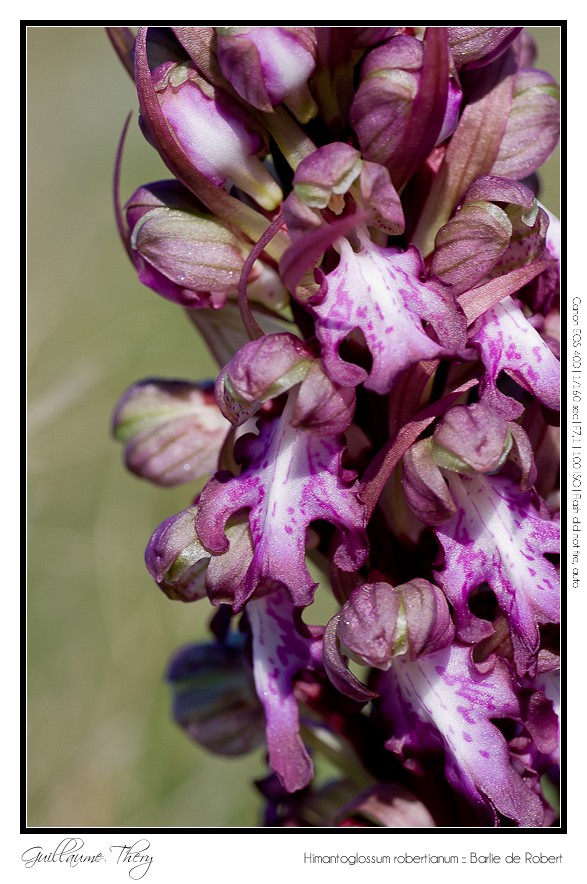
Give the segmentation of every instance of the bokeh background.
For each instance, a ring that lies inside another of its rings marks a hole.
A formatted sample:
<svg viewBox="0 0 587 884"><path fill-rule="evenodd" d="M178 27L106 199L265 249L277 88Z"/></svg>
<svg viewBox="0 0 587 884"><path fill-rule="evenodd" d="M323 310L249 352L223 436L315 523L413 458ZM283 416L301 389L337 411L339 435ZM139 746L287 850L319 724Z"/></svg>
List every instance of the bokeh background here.
<svg viewBox="0 0 587 884"><path fill-rule="evenodd" d="M27 33L28 79L28 507L27 824L31 827L220 827L259 826L261 801L250 783L265 772L262 751L242 759L221 759L195 747L170 720L168 691L162 675L175 648L204 637L211 610L205 602L193 605L169 602L152 583L143 566L144 546L156 524L188 504L191 488L158 489L124 472L120 448L108 434L112 407L125 388L143 376L198 378L213 376L214 364L181 311L139 284L116 234L110 193L113 159L121 127L129 110L135 111L124 159L121 192L124 200L139 185L168 175L157 156L138 133L134 86L118 62L101 27L30 27ZM529 28L539 45L538 65L559 78L559 28L546 26ZM560 206L557 153L545 167L543 201L556 214Z"/></svg>

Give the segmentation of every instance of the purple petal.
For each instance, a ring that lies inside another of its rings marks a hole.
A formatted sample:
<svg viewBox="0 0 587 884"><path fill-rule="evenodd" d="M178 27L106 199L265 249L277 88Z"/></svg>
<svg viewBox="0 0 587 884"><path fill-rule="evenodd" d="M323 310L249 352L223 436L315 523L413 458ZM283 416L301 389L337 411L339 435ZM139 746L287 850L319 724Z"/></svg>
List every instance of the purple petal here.
<svg viewBox="0 0 587 884"><path fill-rule="evenodd" d="M249 523L254 546L254 554L243 581L234 587L234 605L240 608L253 593L285 586L297 606L305 606L311 603L316 585L308 572L305 560L307 528L313 520L324 519L339 528L339 544L333 561L344 570L354 570L362 564L367 552L364 524L365 515L354 488L341 478L342 440L338 437L319 437L294 428L289 421L292 402L279 420L263 426L258 437L250 436L243 440L246 464L241 476L218 475L205 486L200 499L197 525L203 544L215 554L228 548L223 526L230 515L244 508L249 510Z"/></svg>
<svg viewBox="0 0 587 884"><path fill-rule="evenodd" d="M313 668L316 655L316 640L302 637L296 629L294 623L295 610L287 594L282 591L260 599L254 599L249 602L247 610L253 637L253 659L254 675L257 693L265 710L267 744L269 752L269 763L287 792L293 792L307 786L313 775L312 762L301 740L298 707L293 691L293 678L302 668Z"/></svg>
<svg viewBox="0 0 587 884"><path fill-rule="evenodd" d="M359 191L360 203L365 209L369 208L373 213L371 225L393 236L403 233L405 226L404 215L400 197L392 183L388 170L380 164L365 161L362 167L359 182Z"/></svg>
<svg viewBox="0 0 587 884"><path fill-rule="evenodd" d="M460 476L447 472L447 482L459 512L435 531L446 555L444 570L436 572L436 577L454 608L458 635L464 641L475 642L492 633L492 625L475 617L468 606L469 595L481 584L487 583L494 592L501 609L508 618L514 650L514 657L519 673L536 668L536 656L540 645L539 624L559 622L560 590L556 567L544 555L559 552L560 525L555 521L543 518L537 509L534 492L522 492L511 479L495 476Z"/></svg>
<svg viewBox="0 0 587 884"><path fill-rule="evenodd" d="M378 695L370 690L358 680L348 668L348 659L341 651L338 638L338 632L341 612L337 612L330 620L325 629L323 639L323 662L325 670L331 683L343 694L363 704Z"/></svg>
<svg viewBox="0 0 587 884"><path fill-rule="evenodd" d="M407 502L414 513L424 523L430 525L440 525L452 516L457 510L443 475L434 457L433 439L427 438L412 445L404 455L402 485Z"/></svg>
<svg viewBox="0 0 587 884"><path fill-rule="evenodd" d="M508 420L518 418L524 408L515 400L498 391L497 383L500 372L504 371L522 386L533 393L548 408L558 411L560 404L560 364L546 343L530 323L511 297L507 296L485 313L478 329L471 335L471 343L479 347L485 367L485 374L480 386L481 398Z"/></svg>
<svg viewBox="0 0 587 884"><path fill-rule="evenodd" d="M340 263L325 279L326 294L322 302L311 308L316 316L316 334L321 343L324 365L331 378L342 386L354 386L364 381L366 388L383 394L390 391L397 375L410 365L424 359L434 359L446 352L446 348L457 348L462 342L464 320L450 295L432 282L422 283L423 266L418 251L412 246L405 254L396 249L379 248L363 235L360 250L355 252L346 239L340 239L336 246L340 253ZM343 340L355 329L361 329L373 360L371 372L344 361L338 352ZM440 341L434 341L424 330L423 321L430 322Z"/></svg>
<svg viewBox="0 0 587 884"><path fill-rule="evenodd" d="M450 78L448 82L448 91L446 107L441 129L437 138L436 145L440 144L449 138L455 130L458 123L459 116L463 95L461 87L454 79Z"/></svg>
<svg viewBox="0 0 587 884"><path fill-rule="evenodd" d="M436 653L413 661L405 657L397 657L388 671L380 676L379 684L384 714L393 728L394 737L388 741L388 747L405 757L426 752L435 746L444 748L446 777L452 786L467 797L495 825L497 821L496 811L525 827L542 826L543 810L541 801L512 766L506 740L491 720L506 717L519 717L519 706L507 664L498 659L490 672L480 675L470 661L470 647L454 644Z"/></svg>

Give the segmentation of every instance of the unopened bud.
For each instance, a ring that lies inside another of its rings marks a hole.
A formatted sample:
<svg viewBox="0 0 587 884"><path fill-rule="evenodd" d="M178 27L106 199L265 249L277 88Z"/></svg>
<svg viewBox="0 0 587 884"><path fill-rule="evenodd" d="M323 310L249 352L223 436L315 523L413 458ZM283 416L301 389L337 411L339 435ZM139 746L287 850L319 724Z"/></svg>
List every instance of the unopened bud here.
<svg viewBox="0 0 587 884"><path fill-rule="evenodd" d="M439 588L426 580L418 578L395 588L384 582L364 585L355 589L341 611L338 627L338 634L343 650L358 662L384 670L389 668L394 657L407 654L410 659L436 652L451 643L454 636L454 629L445 596Z"/></svg>
<svg viewBox="0 0 587 884"><path fill-rule="evenodd" d="M302 381L306 375L313 359L312 355L300 339L289 333L279 333L263 337L245 344L221 372L216 383L216 397L222 413L236 426L240 426L267 401L280 395Z"/></svg>
<svg viewBox="0 0 587 884"><path fill-rule="evenodd" d="M159 485L170 486L186 483L205 476L216 469L219 451L230 428L216 404L212 383L191 383L184 381L152 378L136 383L123 394L113 414L113 435L124 444L125 463L132 472Z"/></svg>
<svg viewBox="0 0 587 884"><path fill-rule="evenodd" d="M242 636L233 636L229 642L192 645L180 651L171 662L167 676L173 692L173 716L192 740L212 752L223 756L238 756L248 753L264 742L265 728L263 709L256 695L252 673L246 658Z"/></svg>
<svg viewBox="0 0 587 884"><path fill-rule="evenodd" d="M184 151L196 168L216 185L222 186L228 178L270 212L278 206L282 198L282 191L257 156L263 150L263 140L244 117L243 113L229 98L201 79L189 64L162 64L154 73L154 84L164 116Z"/></svg>

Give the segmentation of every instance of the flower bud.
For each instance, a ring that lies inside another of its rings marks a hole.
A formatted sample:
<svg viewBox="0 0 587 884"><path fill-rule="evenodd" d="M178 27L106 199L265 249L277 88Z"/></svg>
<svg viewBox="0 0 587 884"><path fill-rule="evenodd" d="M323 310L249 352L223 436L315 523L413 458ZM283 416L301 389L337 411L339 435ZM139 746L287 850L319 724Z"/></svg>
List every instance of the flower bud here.
<svg viewBox="0 0 587 884"><path fill-rule="evenodd" d="M313 359L312 355L300 339L289 333L280 333L265 336L244 345L220 373L216 383L216 398L223 415L236 426L240 426L267 401L280 395L302 381L306 375Z"/></svg>
<svg viewBox="0 0 587 884"><path fill-rule="evenodd" d="M364 585L355 589L348 600L343 606L338 624L338 634L343 650L356 661L376 668L385 670L389 668L394 657L407 654L411 660L437 651L449 645L454 637L454 629L445 596L439 588L423 579L416 579L395 588L384 582Z"/></svg>
<svg viewBox="0 0 587 884"><path fill-rule="evenodd" d="M431 267L431 271L445 282L450 284L457 295L470 290L488 276L501 275L518 266L527 263L542 252L546 227L546 218L529 189L519 182L495 176L484 176L477 179L467 191L457 212L437 233Z"/></svg>
<svg viewBox="0 0 587 884"><path fill-rule="evenodd" d="M492 61L504 52L522 30L520 27L467 26L465 27L448 27L448 40L454 62L460 68L473 68L485 65Z"/></svg>
<svg viewBox="0 0 587 884"><path fill-rule="evenodd" d="M167 299L191 309L224 307L227 296L236 296L243 266L251 247L249 242L205 211L203 206L182 185L174 181L160 181L139 188L127 202L125 208L128 227L130 255L138 271L140 281ZM276 271L259 258L251 270L247 290L249 300L261 303L273 310L282 308L289 299Z"/></svg>
<svg viewBox="0 0 587 884"><path fill-rule="evenodd" d="M403 470L402 485L406 499L412 510L421 521L429 525L440 525L451 517L456 511L456 507L444 478L434 458L433 441L430 437L416 443L405 453L403 460Z"/></svg>
<svg viewBox="0 0 587 884"><path fill-rule="evenodd" d="M549 74L543 71L531 69L519 71L515 78L513 99L505 130L492 171L494 175L522 179L536 171L548 158L558 143L560 120L560 91L558 85Z"/></svg>
<svg viewBox="0 0 587 884"><path fill-rule="evenodd" d="M256 694L251 670L245 656L244 639L240 636L232 636L227 643L198 644L186 647L175 656L168 669L167 678L173 692L173 716L192 740L210 751L223 756L238 756L248 753L264 742L265 726L263 710Z"/></svg>
<svg viewBox="0 0 587 884"><path fill-rule="evenodd" d="M332 143L319 148L302 160L296 171L293 184L295 194L308 206L321 209L329 207L338 215L342 210L343 202L336 199L347 192L352 183L360 174L362 163L359 152L346 143Z"/></svg>
<svg viewBox="0 0 587 884"><path fill-rule="evenodd" d="M361 81L350 108L350 122L359 140L363 156L367 159L390 167L395 156L400 152L413 103L417 95L420 83L420 72L423 56L423 44L416 38L401 34L369 53L366 57L361 70Z"/></svg>
<svg viewBox="0 0 587 884"><path fill-rule="evenodd" d="M213 555L201 542L195 525L198 509L195 505L165 520L154 532L147 546L144 559L150 575L170 599L189 602L202 598L207 594L213 605L234 603L235 590L244 578L253 554L253 550L246 512L237 514L227 520L225 527L226 549ZM216 475L222 478L222 472Z"/></svg>
<svg viewBox="0 0 587 884"><path fill-rule="evenodd" d="M433 455L435 463L440 467L466 474L473 472L490 473L496 472L503 464L511 448L512 440L507 423L491 408L481 403L475 403L468 406L455 406L446 413L435 429L433 440Z"/></svg>
<svg viewBox="0 0 587 884"><path fill-rule="evenodd" d="M253 129L241 110L227 97L200 78L193 67L188 64L164 63L152 74L163 114L185 153L196 168L216 185L221 186L229 179L266 209L270 211L278 206L282 197L281 190L257 156L263 150L263 140L258 132Z"/></svg>
<svg viewBox="0 0 587 884"><path fill-rule="evenodd" d="M356 396L354 388L337 386L328 376L319 361L313 361L310 366L299 388L291 421L293 426L318 436L331 436L344 432L351 423L355 411Z"/></svg>
<svg viewBox="0 0 587 884"><path fill-rule="evenodd" d="M308 87L308 80L315 68L315 50L313 28L277 27L216 27L218 61L224 75L243 99L260 110L270 112L274 106L284 103L289 107L300 122L306 123L316 115L317 108Z"/></svg>
<svg viewBox="0 0 587 884"><path fill-rule="evenodd" d="M243 242L225 226L212 217L194 209L174 208L173 202L149 208L145 205L145 194L153 197L152 187L139 189L127 204L127 216L131 233L130 242L131 254L141 281L167 299L186 307L223 306L227 292L236 292L246 255Z"/></svg>
<svg viewBox="0 0 587 884"><path fill-rule="evenodd" d="M215 402L212 383L198 384L174 380L150 379L133 384L121 397L113 415L113 435L124 444L125 463L130 471L159 485L170 486L186 483L205 476L216 469L219 451L230 428Z"/></svg>
<svg viewBox="0 0 587 884"><path fill-rule="evenodd" d="M169 598L186 602L194 601L206 595L204 579L210 553L202 546L195 529L195 520L198 507L192 506L165 520L152 535L145 552L145 563L151 576Z"/></svg>

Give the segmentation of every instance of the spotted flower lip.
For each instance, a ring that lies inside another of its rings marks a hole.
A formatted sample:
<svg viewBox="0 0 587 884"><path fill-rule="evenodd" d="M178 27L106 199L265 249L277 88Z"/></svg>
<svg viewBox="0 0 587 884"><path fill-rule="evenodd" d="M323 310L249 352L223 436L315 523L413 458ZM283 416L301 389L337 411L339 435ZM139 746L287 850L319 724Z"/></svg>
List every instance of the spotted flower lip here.
<svg viewBox="0 0 587 884"><path fill-rule="evenodd" d="M211 638L184 647L167 671L175 721L204 751L237 756L266 747L267 775L256 784L266 804L263 824L275 827L556 827L556 788L560 767L559 673L559 454L561 253L559 223L538 200L538 169L556 145L559 123L558 88L548 73L535 69L536 45L520 25L346 27L269 25L193 26L108 28L111 45L137 85L141 130L173 176L138 188L124 205L119 193L128 116L117 151L113 184L116 226L139 279L185 314L217 364L216 381L206 384L152 377L129 388L116 406L113 427L131 471L160 485L194 483L183 507L154 529L144 554L148 573L168 600L212 605ZM323 757L337 770L330 782L323 779Z"/></svg>
<svg viewBox="0 0 587 884"><path fill-rule="evenodd" d="M500 391L497 384L500 372L504 371L524 388L530 391L547 407L558 411L560 403L560 364L544 340L529 322L521 309L509 295L486 312L476 329L472 329L470 341L480 350L486 371L481 384L481 397L505 418L510 420L519 417L524 407L516 400Z"/></svg>
<svg viewBox="0 0 587 884"><path fill-rule="evenodd" d="M254 675L258 694L265 709L267 741L270 765L288 792L293 792L307 785L313 774L312 762L300 736L299 712L292 685L293 677L304 668L320 667L320 635L313 635L306 628L304 636L294 622L294 608L286 592L279 591L264 598L251 601L248 607L253 641Z"/></svg>
<svg viewBox="0 0 587 884"><path fill-rule="evenodd" d="M203 488L196 523L197 532L204 546L216 556L230 547L223 528L231 514L244 509L249 511L249 523L255 551L243 579L234 589L234 604L239 610L252 595L261 595L274 588L286 587L295 605L303 607L311 603L316 586L308 571L305 561L307 528L314 519L325 519L335 525L340 533L334 562L344 570L353 570L361 565L366 555L366 539L364 533L364 511L349 480L341 470L342 440L338 437L319 437L294 428L288 421L292 403L281 418L261 426L259 435L242 438L240 449L246 466L239 476L218 474Z"/></svg>
<svg viewBox="0 0 587 884"><path fill-rule="evenodd" d="M500 718L519 718L520 712L511 674L505 662L496 659L491 673L480 675L472 664L469 647L456 642L445 649L413 661L399 657L388 671L379 676L379 687L385 686L381 708L381 717L393 727L393 734L387 742L388 749L407 761L433 749L444 750L446 776L456 790L465 794L478 808L485 820L495 823L498 812L522 826L542 826L544 817L543 804L511 763L507 742L493 721Z"/></svg>
<svg viewBox="0 0 587 884"><path fill-rule="evenodd" d="M447 481L458 512L435 531L445 553L444 570L436 572L436 577L454 608L458 635L463 641L475 642L492 632L491 624L473 615L468 604L469 596L480 584L487 583L495 593L499 605L508 618L514 647L514 659L520 674L536 668L540 624L558 622L560 617L559 580L556 568L544 555L559 553L560 526L557 521L542 517L537 508L533 492L521 492L511 480L500 476L482 477L469 477L447 474ZM518 539L515 546L510 542L513 535Z"/></svg>
<svg viewBox="0 0 587 884"><path fill-rule="evenodd" d="M450 293L434 281L422 282L423 266L417 250L412 248L405 252L389 248L381 248L365 237L361 237L359 250L355 252L348 240L342 238L335 244L340 253L340 264L322 281L322 301L311 309L316 316L316 334L321 344L325 368L332 379L345 387L363 383L365 387L382 394L390 391L398 374L410 365L424 359L435 359L444 353L457 350L464 342L464 317ZM338 351L343 341L356 328L362 332L373 361L370 371L344 361ZM439 338L435 341L423 327L423 321L430 323Z"/></svg>

